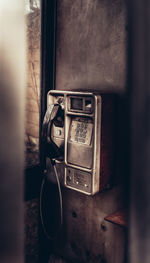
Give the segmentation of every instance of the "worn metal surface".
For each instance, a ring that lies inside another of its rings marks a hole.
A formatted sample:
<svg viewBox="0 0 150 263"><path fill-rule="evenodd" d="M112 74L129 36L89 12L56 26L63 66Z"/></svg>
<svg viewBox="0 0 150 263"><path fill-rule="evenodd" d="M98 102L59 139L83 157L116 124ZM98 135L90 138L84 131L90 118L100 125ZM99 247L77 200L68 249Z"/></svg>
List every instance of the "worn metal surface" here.
<svg viewBox="0 0 150 263"><path fill-rule="evenodd" d="M79 262L86 263L88 262L93 263L105 263L103 262L111 263L124 263L124 256L125 234L123 230L117 226L104 221L104 218L109 214L121 207L122 203L120 189L116 189L110 190L104 193L98 194L92 197L86 196L83 194L73 191L74 190L63 189L63 208L64 222L62 232L58 239L54 243L54 249L53 253L67 259L67 261L76 263ZM54 213L51 209L49 213Z"/></svg>
<svg viewBox="0 0 150 263"><path fill-rule="evenodd" d="M62 231L57 240L53 242L53 253L65 259L70 262L95 263L101 263L105 262L112 263L124 263L124 257L125 235L124 230L114 225L109 223L104 220L106 216L121 208L123 204L123 194L120 186L96 195L92 197L64 188L62 188L63 205L63 226ZM59 203L56 202L55 195L51 195L52 189L52 185L47 192L47 196L45 200L45 205L47 205L49 216L52 217L56 210L59 209ZM62 180L64 175L63 173L63 169L60 170L58 165L58 173ZM51 179L53 175L53 182L56 183L52 168L51 169ZM50 176L49 178L51 182Z"/></svg>
<svg viewBox="0 0 150 263"><path fill-rule="evenodd" d="M119 92L124 91L126 79L126 35L125 31L126 21L126 10L125 1L119 0L104 1L102 0L69 0L57 0L57 28L56 51L56 89L61 90L93 90ZM62 234L54 244L55 253L65 257L69 262L110 263L124 263L124 252L125 236L124 230L103 220L108 215L122 207L123 199L122 191L120 186L115 186L113 189L96 195L92 197L86 196L73 190L63 189L64 227L63 225ZM118 135L118 150L120 150L118 160L118 166L117 171L115 185L119 185L122 179L123 169L123 135ZM119 117L124 127L125 119L124 119L121 110ZM122 133L121 123L119 130ZM110 138L108 133L107 138Z"/></svg>
<svg viewBox="0 0 150 263"><path fill-rule="evenodd" d="M73 90L78 89L82 90L89 89L109 91L118 91L120 92L124 91L126 80L126 33L125 29L126 25L126 14L125 1L121 0L102 1L104 0L68 0L58 0L57 9L57 28L56 51L56 89L65 90Z"/></svg>

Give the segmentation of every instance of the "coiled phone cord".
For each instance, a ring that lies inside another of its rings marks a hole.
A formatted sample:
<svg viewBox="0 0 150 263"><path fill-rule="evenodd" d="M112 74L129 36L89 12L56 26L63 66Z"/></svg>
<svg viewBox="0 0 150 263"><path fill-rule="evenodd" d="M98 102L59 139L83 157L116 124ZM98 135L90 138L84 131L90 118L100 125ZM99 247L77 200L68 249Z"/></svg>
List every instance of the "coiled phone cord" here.
<svg viewBox="0 0 150 263"><path fill-rule="evenodd" d="M63 222L63 213L62 198L62 194L61 190L60 183L57 170L56 168L56 164L54 160L51 160L52 166L53 166L56 179L58 187L59 192L60 208L60 228L59 228L57 233L56 236L50 236L47 231L44 223L42 209L42 202L43 188L46 180L45 175L42 181L40 192L40 214L41 222L45 236L49 239L55 239L62 226Z"/></svg>

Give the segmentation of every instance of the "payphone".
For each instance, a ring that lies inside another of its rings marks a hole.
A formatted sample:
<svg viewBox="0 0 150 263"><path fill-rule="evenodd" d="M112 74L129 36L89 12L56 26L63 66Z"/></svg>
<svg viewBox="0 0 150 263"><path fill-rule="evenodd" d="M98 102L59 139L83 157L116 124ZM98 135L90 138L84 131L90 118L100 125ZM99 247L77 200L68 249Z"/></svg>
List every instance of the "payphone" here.
<svg viewBox="0 0 150 263"><path fill-rule="evenodd" d="M63 173L63 182L65 187L81 192L88 195L93 195L100 191L108 182L109 176L105 174L105 165L107 166L108 162L106 160L108 155L106 150L102 153L102 148L106 148L109 143L104 144L104 140L101 139L106 137L104 133L109 129L109 123L106 124L106 120L103 121L103 105L105 100L102 95L95 94L91 92L76 92L52 90L47 93L47 111L45 115L43 123L42 136L45 150L45 154L47 159L55 160L57 166L61 168L61 173Z"/></svg>

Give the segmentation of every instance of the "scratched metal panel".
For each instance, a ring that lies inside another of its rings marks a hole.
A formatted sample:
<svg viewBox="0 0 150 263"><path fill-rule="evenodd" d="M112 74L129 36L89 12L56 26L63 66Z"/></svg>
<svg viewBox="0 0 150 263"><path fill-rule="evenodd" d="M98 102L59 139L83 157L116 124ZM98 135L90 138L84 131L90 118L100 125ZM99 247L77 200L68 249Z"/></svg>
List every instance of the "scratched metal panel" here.
<svg viewBox="0 0 150 263"><path fill-rule="evenodd" d="M123 92L125 89L126 75L126 12L125 1L121 0L57 0L57 23L56 46L56 89L61 90L89 90L112 91ZM120 187L116 187L111 190L91 197L63 188L63 197L64 221L62 237L60 237L55 246L56 250L56 254L66 258L71 262L106 263L124 263L124 246L125 238L123 229L104 221L105 216L115 211L123 206L122 194Z"/></svg>
<svg viewBox="0 0 150 263"><path fill-rule="evenodd" d="M126 75L126 14L125 1L121 0L75 0L57 0L57 21L56 56L56 89L63 90L73 90L77 89L84 90L91 90L117 91L121 92L125 90Z"/></svg>
<svg viewBox="0 0 150 263"><path fill-rule="evenodd" d="M64 189L63 194L64 222L63 235L62 246L61 244L60 254L72 262L77 263L116 263L124 263L124 246L125 238L123 229L110 223L104 221L105 215L107 215L112 211L116 211L122 202L120 195L120 189L115 189L93 196L86 196L80 193L70 190ZM57 252L58 250L58 244L57 247Z"/></svg>
<svg viewBox="0 0 150 263"><path fill-rule="evenodd" d="M104 221L105 217L122 206L121 192L119 188L115 188L109 191L92 196L87 196L78 192L68 189L62 188L63 204L63 226L62 231L58 237L53 243L53 251L51 251L56 257L54 262L59 263L61 257L66 259L67 262L78 263L123 263L124 261L125 232L122 228L108 222ZM49 202L49 212L51 215L53 211ZM56 209L58 207L56 202Z"/></svg>

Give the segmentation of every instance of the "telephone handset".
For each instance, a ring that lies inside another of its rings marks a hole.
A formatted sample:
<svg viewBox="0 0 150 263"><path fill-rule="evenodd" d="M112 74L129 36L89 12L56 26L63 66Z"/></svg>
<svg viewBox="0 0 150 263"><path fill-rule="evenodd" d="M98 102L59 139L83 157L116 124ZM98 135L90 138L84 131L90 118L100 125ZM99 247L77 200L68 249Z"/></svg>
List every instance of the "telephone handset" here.
<svg viewBox="0 0 150 263"><path fill-rule="evenodd" d="M60 144L59 141L55 140L55 137L52 136L52 132L55 126L56 127L61 129L59 130L63 130L64 128L64 115L63 110L60 104L51 104L47 109L43 122L42 129L42 140L43 142L45 155L51 159L56 158L58 158L63 155L64 147L63 148L63 143Z"/></svg>
<svg viewBox="0 0 150 263"><path fill-rule="evenodd" d="M59 195L59 204L55 210L53 211L52 209L52 213L56 214L60 214L60 219L55 219L56 224L50 228L47 229L46 225L47 219L45 222L45 213L43 213L43 199L45 204L45 202L46 202L44 193L45 185L47 185L48 179L47 172L45 175L47 176L44 176L42 181L40 193L40 215L44 233L48 239L52 239L56 238L62 226L63 218L62 199L62 195L60 185L60 183L54 159L57 158L58 160L60 156L63 156L64 148L64 147L63 143L60 143L59 139L55 138L53 135L54 130L58 129L63 130L64 130L64 111L61 106L62 105L55 103L57 104L50 104L47 108L47 110L45 114L42 126L42 140L44 148L44 159L45 164L43 165L46 165L46 160L47 156L50 159L53 166L53 169L57 183L58 188L57 188ZM52 220L53 223L53 220L54 216L53 215L47 220ZM52 200L53 204L54 200Z"/></svg>

